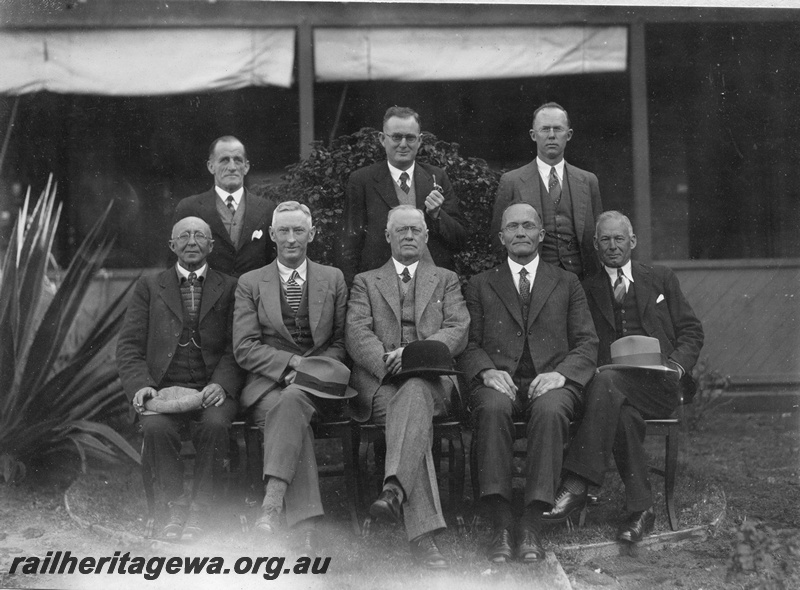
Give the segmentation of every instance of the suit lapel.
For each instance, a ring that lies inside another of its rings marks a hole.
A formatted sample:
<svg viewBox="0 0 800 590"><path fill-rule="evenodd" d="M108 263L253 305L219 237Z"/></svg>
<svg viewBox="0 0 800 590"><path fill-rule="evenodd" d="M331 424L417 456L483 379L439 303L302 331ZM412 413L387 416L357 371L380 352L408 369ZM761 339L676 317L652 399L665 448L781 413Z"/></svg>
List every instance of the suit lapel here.
<svg viewBox="0 0 800 590"><path fill-rule="evenodd" d="M554 288L557 282L555 274L550 266L540 259L537 269L536 275L531 288L532 288L529 312L528 313L528 327L532 324L538 316Z"/></svg>
<svg viewBox="0 0 800 590"><path fill-rule="evenodd" d="M395 315L399 325L401 312L400 308L399 289L393 261L391 259L381 268L376 276L375 286L384 298L392 311Z"/></svg>
<svg viewBox="0 0 800 590"><path fill-rule="evenodd" d="M421 326L421 316L428 305L435 291L438 281L438 274L435 266L420 261L415 274L415 291L414 295L415 301L415 326Z"/></svg>
<svg viewBox="0 0 800 590"><path fill-rule="evenodd" d="M215 189L213 189L201 197L200 205L202 218L209 221L208 222L214 235L220 238L235 249L235 245L231 242L230 235L223 224L216 207L216 200L219 198L216 193Z"/></svg>
<svg viewBox="0 0 800 590"><path fill-rule="evenodd" d="M594 275L587 283L588 289L588 296L594 298L598 308L605 319L614 330L616 328L615 323L609 278L602 265L600 272Z"/></svg>
<svg viewBox="0 0 800 590"><path fill-rule="evenodd" d="M294 342L294 340L286 328L283 319L281 311L281 283L276 262L273 261L263 269L259 287L261 306L266 313L268 319L274 328L283 338L289 342Z"/></svg>
<svg viewBox="0 0 800 590"><path fill-rule="evenodd" d="M309 260L307 267L307 281L306 290L308 298L309 320L315 346L319 346L322 342L318 342L317 331L322 314L325 293L328 288L328 281L322 274L320 266Z"/></svg>
<svg viewBox="0 0 800 590"><path fill-rule="evenodd" d="M651 302L651 295L654 291L650 274L647 269L634 262L632 264L631 271L634 276L633 286L636 297L639 316L643 326L648 334L652 334L653 330L649 321L649 317Z"/></svg>
<svg viewBox="0 0 800 590"><path fill-rule="evenodd" d="M497 280L489 282L490 286L496 293L510 314L520 327L524 327L520 303L519 302L519 295L514 284L514 280L506 260L499 266Z"/></svg>
<svg viewBox="0 0 800 590"><path fill-rule="evenodd" d="M427 196L433 189L433 176L417 162L415 165L414 179L414 183L416 199L416 207L425 212L425 200Z"/></svg>
<svg viewBox="0 0 800 590"><path fill-rule="evenodd" d="M394 183L391 177L387 163L384 161L378 163L376 171L373 177L374 189L385 202L390 209L400 204L394 188Z"/></svg>
<svg viewBox="0 0 800 590"><path fill-rule="evenodd" d="M586 216L590 201L589 188L583 177L576 172L574 167L565 162L565 168L567 180L569 187L573 213L573 218L576 236L579 242L580 242L584 234L584 229L586 221Z"/></svg>
<svg viewBox="0 0 800 590"><path fill-rule="evenodd" d="M201 323L206 315L213 307L222 294L222 283L221 279L217 273L210 269L206 272L206 277L203 283L203 292L201 301L200 312L197 324Z"/></svg>
<svg viewBox="0 0 800 590"><path fill-rule="evenodd" d="M183 311L177 272L173 266L163 272L160 277L159 283L161 287L160 295L169 309L182 321L183 319Z"/></svg>
<svg viewBox="0 0 800 590"><path fill-rule="evenodd" d="M243 247L247 242L251 240L253 232L263 225L263 217L267 208L267 204L265 200L254 196L245 190L244 196L245 210L244 220L240 239L240 243Z"/></svg>
<svg viewBox="0 0 800 590"><path fill-rule="evenodd" d="M527 165L520 176L523 186L521 190L523 200L530 203L537 211L541 216L542 208L541 182L536 161L536 160Z"/></svg>

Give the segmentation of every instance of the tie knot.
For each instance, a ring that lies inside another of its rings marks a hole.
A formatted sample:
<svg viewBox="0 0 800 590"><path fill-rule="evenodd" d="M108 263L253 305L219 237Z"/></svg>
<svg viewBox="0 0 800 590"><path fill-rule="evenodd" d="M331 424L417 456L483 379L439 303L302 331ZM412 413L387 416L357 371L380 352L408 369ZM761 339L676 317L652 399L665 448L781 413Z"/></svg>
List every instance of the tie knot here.
<svg viewBox="0 0 800 590"><path fill-rule="evenodd" d="M234 199L233 195L229 194L226 200L226 205L231 211L235 211Z"/></svg>
<svg viewBox="0 0 800 590"><path fill-rule="evenodd" d="M409 177L408 173L404 171L404 172L401 173L400 178L401 182L407 182L409 178Z"/></svg>
<svg viewBox="0 0 800 590"><path fill-rule="evenodd" d="M522 266L519 273L521 277L525 277L529 274L527 270L523 267Z"/></svg>
<svg viewBox="0 0 800 590"><path fill-rule="evenodd" d="M405 283L409 282L412 278L409 272L408 267L404 267L402 274L401 272L402 281Z"/></svg>
<svg viewBox="0 0 800 590"><path fill-rule="evenodd" d="M297 282L297 279L299 279L299 275L297 271L295 270L294 270L291 275L288 281Z"/></svg>
<svg viewBox="0 0 800 590"><path fill-rule="evenodd" d="M195 272L190 272L188 276L188 281L191 283L195 282L195 281L197 278L197 276Z"/></svg>
<svg viewBox="0 0 800 590"><path fill-rule="evenodd" d="M623 270L622 272L621 268L618 268L617 271L617 277L621 279L622 278L624 277Z"/></svg>

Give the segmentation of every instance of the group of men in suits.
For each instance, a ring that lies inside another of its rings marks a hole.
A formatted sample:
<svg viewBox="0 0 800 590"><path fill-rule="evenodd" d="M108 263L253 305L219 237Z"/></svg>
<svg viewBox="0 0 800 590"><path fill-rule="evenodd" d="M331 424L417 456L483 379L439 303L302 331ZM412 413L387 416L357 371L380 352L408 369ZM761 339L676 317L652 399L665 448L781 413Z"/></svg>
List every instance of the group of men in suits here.
<svg viewBox="0 0 800 590"><path fill-rule="evenodd" d="M314 522L323 514L313 444L313 423L342 416L346 398L355 421L372 421L386 430L385 484L369 511L374 518L404 523L413 557L428 569L448 566L433 536L445 527L431 451L434 418L446 416L459 395L468 401L473 414L480 495L494 526L487 556L494 562L543 560L542 526L563 521L586 503L588 485L601 485L607 457L615 457L628 493L629 518L619 538L637 542L652 528L652 505L643 454L644 418L667 415L674 409L680 384L687 384L702 343L702 329L669 269L630 262L636 238L627 218L616 212L602 213L597 177L564 162L564 150L573 133L565 109L551 102L536 110L530 134L538 149L534 162L501 177L491 227L507 257L499 266L471 278L463 296L453 258L464 246L467 231L446 171L415 161L421 143L419 114L400 106L387 110L379 137L388 159L352 173L347 187L337 268L316 264L305 254L316 233L309 207L290 200L277 206L248 194L243 181L250 167L243 144L230 135L217 139L209 150L208 170L216 178L213 190L180 201L169 246L178 258L175 266L137 283L119 340L118 363L123 383L143 426L145 451L162 485L171 511L162 535L168 539L199 537L213 502L213 482L227 452L227 431L238 407L263 428L265 491L255 530L271 536L282 520L302 533L303 553L314 553ZM595 375L596 366L611 362L610 343L626 335L655 336L669 361L669 372L607 370ZM514 519L511 501L514 420L527 420L526 486L522 514ZM193 489L184 492L180 455L180 427L195 421L192 434L198 457ZM198 403L180 414L150 412L151 402L189 389ZM570 422L583 419L565 460ZM425 367L425 358L446 358L442 365ZM464 377L459 386L453 358Z"/></svg>

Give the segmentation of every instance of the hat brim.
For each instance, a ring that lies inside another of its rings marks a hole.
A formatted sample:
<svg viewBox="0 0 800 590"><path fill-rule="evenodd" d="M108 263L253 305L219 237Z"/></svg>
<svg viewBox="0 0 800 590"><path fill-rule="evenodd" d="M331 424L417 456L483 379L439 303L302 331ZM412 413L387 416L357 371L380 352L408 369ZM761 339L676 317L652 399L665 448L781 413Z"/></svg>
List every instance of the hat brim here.
<svg viewBox="0 0 800 590"><path fill-rule="evenodd" d="M344 395L340 396L321 392L310 387L294 384L297 388L316 397L327 399L342 400L351 398L357 396L358 392L351 387L347 386Z"/></svg>
<svg viewBox="0 0 800 590"><path fill-rule="evenodd" d="M390 382L405 378L417 377L426 378L430 378L451 375L463 375L463 372L453 369L431 368L413 368L415 369L402 370L398 373L393 375L387 375L384 380L386 382Z"/></svg>
<svg viewBox="0 0 800 590"><path fill-rule="evenodd" d="M607 369L630 369L651 370L655 370L663 372L673 372L677 373L677 370L663 365L648 365L644 366L638 365L616 364L608 364L597 368L597 372Z"/></svg>

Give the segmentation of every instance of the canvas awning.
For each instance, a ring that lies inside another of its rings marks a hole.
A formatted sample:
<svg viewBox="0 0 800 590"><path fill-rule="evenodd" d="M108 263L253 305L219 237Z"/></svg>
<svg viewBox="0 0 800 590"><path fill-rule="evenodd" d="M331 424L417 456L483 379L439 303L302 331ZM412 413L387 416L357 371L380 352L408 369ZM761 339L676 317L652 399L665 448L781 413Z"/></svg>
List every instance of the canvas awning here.
<svg viewBox="0 0 800 590"><path fill-rule="evenodd" d="M413 28L318 28L314 30L315 73L317 81L400 80L413 81L494 79L553 75L624 72L627 65L627 27L564 26L560 27Z"/></svg>
<svg viewBox="0 0 800 590"><path fill-rule="evenodd" d="M229 90L252 86L291 87L295 48L295 30L291 28L253 29L232 28L228 29L206 29L96 30L4 31L0 33L0 94L22 94L45 90L58 93L109 95L159 95Z"/></svg>

